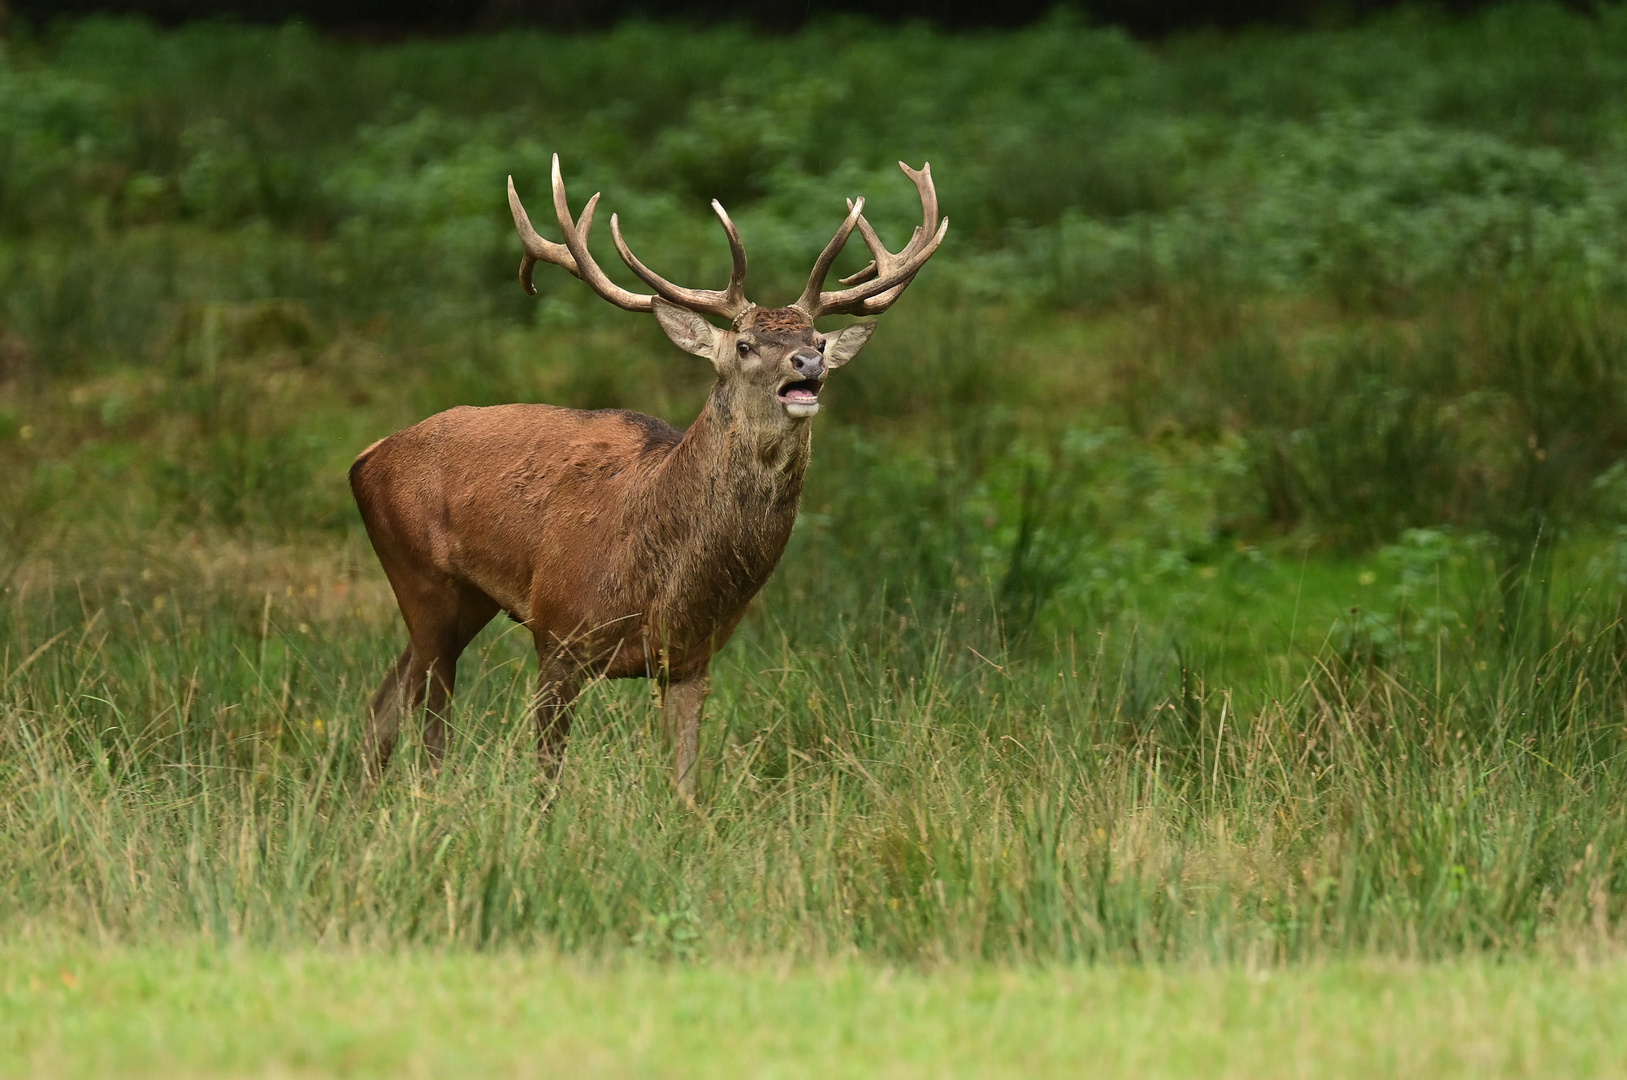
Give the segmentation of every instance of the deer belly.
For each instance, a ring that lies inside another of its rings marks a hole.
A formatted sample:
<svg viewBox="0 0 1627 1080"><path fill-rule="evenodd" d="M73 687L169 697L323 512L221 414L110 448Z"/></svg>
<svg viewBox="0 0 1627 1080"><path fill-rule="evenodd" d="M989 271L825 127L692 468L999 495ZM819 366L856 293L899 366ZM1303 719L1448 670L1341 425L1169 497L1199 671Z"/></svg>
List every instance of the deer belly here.
<svg viewBox="0 0 1627 1080"><path fill-rule="evenodd" d="M518 621L525 623L530 621L531 605L529 591L525 586L528 576L523 565L514 565L518 561L502 552L471 550L465 545L459 545L450 555L448 560L453 576L480 590Z"/></svg>
<svg viewBox="0 0 1627 1080"><path fill-rule="evenodd" d="M538 598L533 604L532 617L527 624L541 640L551 642L560 653L570 655L578 666L602 678L636 678L666 675L679 678L705 672L713 656L730 639L744 611L732 614L720 623L708 621L704 626L657 626L643 610L581 610Z"/></svg>
<svg viewBox="0 0 1627 1080"><path fill-rule="evenodd" d="M665 675L677 679L705 672L716 649L710 640L679 645L662 647L649 634L640 634L620 641L598 654L603 658L590 665L605 678L651 678Z"/></svg>

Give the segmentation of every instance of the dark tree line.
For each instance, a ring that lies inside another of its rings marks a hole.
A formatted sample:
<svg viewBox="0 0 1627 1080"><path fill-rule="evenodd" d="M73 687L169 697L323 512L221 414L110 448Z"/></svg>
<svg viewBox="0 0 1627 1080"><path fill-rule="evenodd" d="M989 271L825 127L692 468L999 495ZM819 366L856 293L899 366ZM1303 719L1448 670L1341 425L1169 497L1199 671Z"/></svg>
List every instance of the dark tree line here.
<svg viewBox="0 0 1627 1080"><path fill-rule="evenodd" d="M1042 17L1061 5L1093 23L1119 25L1138 35L1155 37L1178 31L1205 28L1232 29L1254 24L1317 25L1345 23L1397 5L1398 0L1077 0L1059 5L1056 0L9 0L0 0L0 11L40 28L59 18L99 12L143 15L164 24L223 16L247 21L275 23L298 19L341 33L450 33L527 25L571 30L601 28L630 17L686 20L691 22L746 21L769 30L793 30L809 20L834 14L856 14L884 20L927 20L950 29L1022 25ZM1458 13L1485 6L1489 0L1433 0L1427 5ZM1593 0L1570 0L1571 7L1592 8Z"/></svg>

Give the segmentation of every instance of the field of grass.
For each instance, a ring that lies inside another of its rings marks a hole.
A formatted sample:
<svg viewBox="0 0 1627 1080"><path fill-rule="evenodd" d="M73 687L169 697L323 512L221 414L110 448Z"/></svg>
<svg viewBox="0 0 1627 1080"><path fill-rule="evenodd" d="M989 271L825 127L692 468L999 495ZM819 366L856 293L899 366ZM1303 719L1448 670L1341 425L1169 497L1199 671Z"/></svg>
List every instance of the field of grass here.
<svg viewBox="0 0 1627 1080"><path fill-rule="evenodd" d="M1218 1053L1235 1075L1257 1075L1303 1007L1320 1027L1275 1067L1284 1074L1619 1073L1620 1048L1598 1018L1619 1004L1627 842L1627 9L1503 6L1462 21L1410 9L1352 28L1137 42L1060 17L1023 32L967 36L835 20L793 37L641 24L574 38L521 33L385 44L326 40L303 30L82 20L11 38L0 47L0 986L0 1071L94 1071L100 1036L131 1031L133 1070L242 1071L276 1045L269 1071L438 1071L452 1056L535 1072L584 1045L563 1036L419 1031L403 1012L320 1022L321 992L396 993L404 970L462 986L546 987L566 1011L653 992L652 1012L603 1017L606 1072L688 1069L648 1040L683 1023L729 1025L732 1007L807 1011L807 1027L732 1043L695 1072L782 1063L827 1040L882 1038L845 1020L865 1001L938 1048L895 1059L901 1075L1030 1046L1038 1071L1080 1053L1134 1075L1175 1074ZM503 176L539 209L556 149L577 202L598 188L650 265L696 286L723 281L727 254L705 200L723 198L752 252L751 295L783 303L858 192L894 244L917 212L893 161L933 162L951 239L825 396L801 519L778 573L714 669L699 809L685 809L667 784L645 685L590 688L558 791L540 799L525 716L532 661L512 626L494 624L465 656L447 766L431 774L410 744L377 791L359 784L359 714L404 634L344 485L360 448L443 407L513 401L636 408L686 424L710 385L704 367L552 267L523 295ZM276 1015L246 1043L190 1039L202 1008ZM1079 1008L1098 1018L1046 1041L1023 1033ZM1128 1055L1161 1007L1180 1036ZM999 1014L986 1043L958 1044L982 1008Z"/></svg>
<svg viewBox="0 0 1627 1080"><path fill-rule="evenodd" d="M1372 962L1292 969L1195 968L899 969L846 962L803 966L583 965L544 954L281 952L71 947L58 944L0 952L0 1072L10 1075L169 1077L203 1075L726 1077L1212 1077L1229 1078L1425 1076L1618 1077L1627 1073L1627 1035L1618 1021L1627 975L1621 965L1459 962L1423 966Z"/></svg>

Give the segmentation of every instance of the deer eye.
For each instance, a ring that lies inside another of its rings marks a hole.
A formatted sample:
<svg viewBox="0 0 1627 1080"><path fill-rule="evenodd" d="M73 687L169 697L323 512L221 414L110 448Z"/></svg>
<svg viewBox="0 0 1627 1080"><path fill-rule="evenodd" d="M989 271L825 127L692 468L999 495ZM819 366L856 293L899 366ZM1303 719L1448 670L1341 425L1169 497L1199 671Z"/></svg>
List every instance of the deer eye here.
<svg viewBox="0 0 1627 1080"><path fill-rule="evenodd" d="M817 344L816 348L822 355L825 350L826 344L824 340L820 340Z"/></svg>
<svg viewBox="0 0 1627 1080"><path fill-rule="evenodd" d="M740 341L737 345L737 351L740 356L744 357L749 355L751 351L751 347L746 341Z"/></svg>

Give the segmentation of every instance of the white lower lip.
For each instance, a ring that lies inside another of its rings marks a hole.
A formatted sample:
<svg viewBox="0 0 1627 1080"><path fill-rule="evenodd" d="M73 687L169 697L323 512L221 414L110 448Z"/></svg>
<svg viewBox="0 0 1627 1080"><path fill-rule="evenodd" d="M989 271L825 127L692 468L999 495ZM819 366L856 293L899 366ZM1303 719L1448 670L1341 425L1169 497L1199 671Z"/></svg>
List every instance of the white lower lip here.
<svg viewBox="0 0 1627 1080"><path fill-rule="evenodd" d="M793 418L807 418L816 415L819 410L819 404L817 400L811 401L783 402L786 413Z"/></svg>

